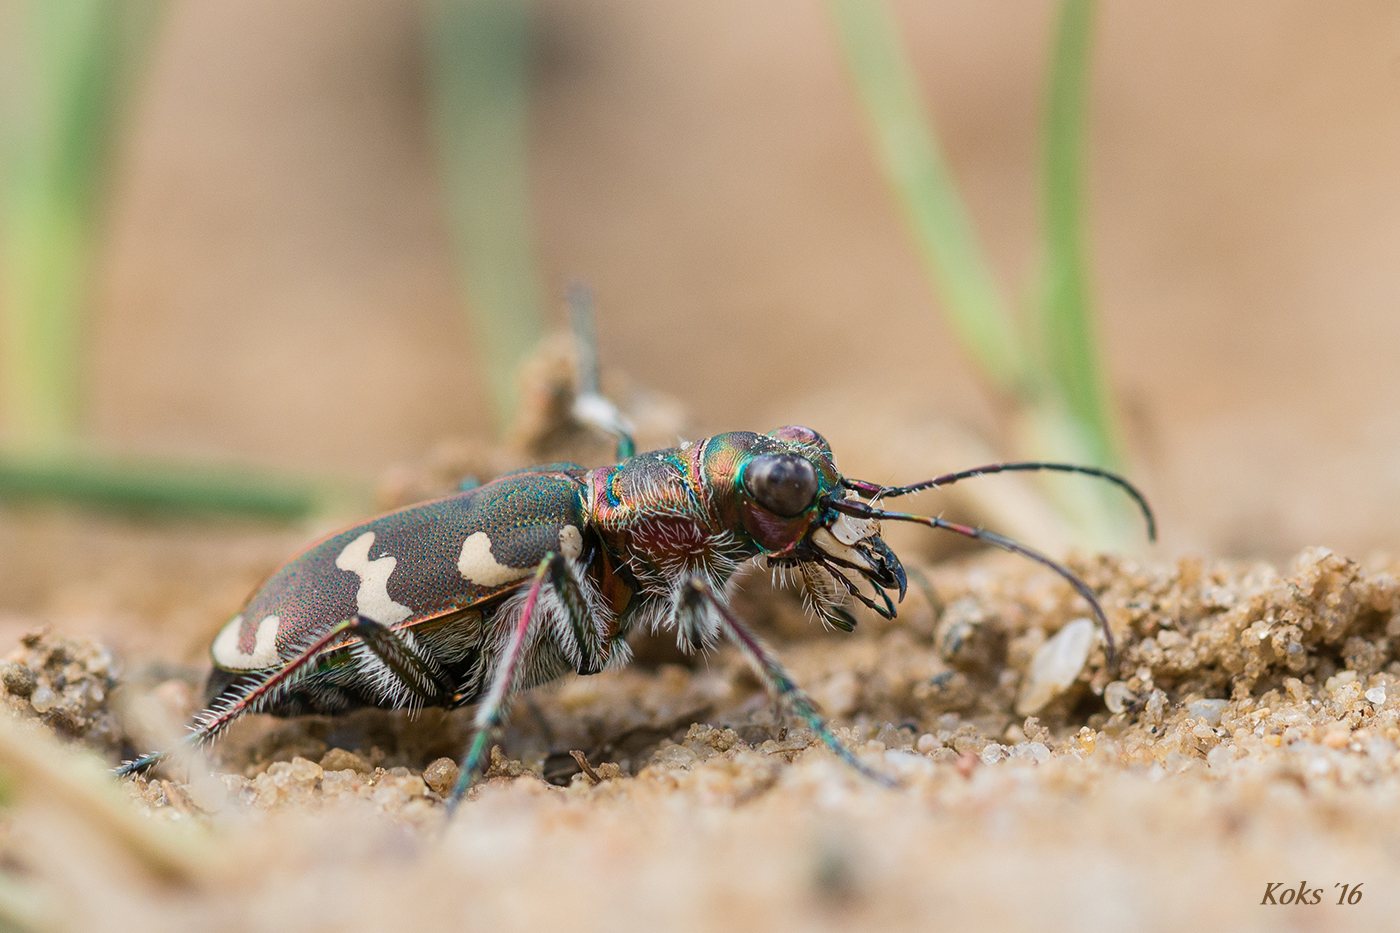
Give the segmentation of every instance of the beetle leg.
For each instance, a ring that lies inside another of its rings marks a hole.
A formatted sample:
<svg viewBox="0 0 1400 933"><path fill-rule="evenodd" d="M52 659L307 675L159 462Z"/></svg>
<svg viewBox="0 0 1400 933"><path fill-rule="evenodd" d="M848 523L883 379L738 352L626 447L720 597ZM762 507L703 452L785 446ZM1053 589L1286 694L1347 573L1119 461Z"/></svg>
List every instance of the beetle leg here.
<svg viewBox="0 0 1400 933"><path fill-rule="evenodd" d="M363 647L377 658L396 682L402 685L412 696L426 705L439 705L450 692L451 686L443 681L434 663L423 655L412 642L387 627L364 616L359 616L353 631L361 637Z"/></svg>
<svg viewBox="0 0 1400 933"><path fill-rule="evenodd" d="M198 727L182 740L182 744L199 745L213 738L238 717L254 709L255 705L297 673L320 652L342 636L357 624L357 620L345 620L333 626L296 658L279 668L268 673L265 678L237 699L220 708L212 708L197 719ZM118 777L145 771L168 756L169 752L158 752L127 763L115 770Z"/></svg>
<svg viewBox="0 0 1400 933"><path fill-rule="evenodd" d="M212 709L199 718L197 728L183 739L184 744L199 745L211 740L241 715L257 711L259 704L279 688L284 686L320 653L347 634L358 634L366 648L381 660L387 669L413 694L426 702L438 701L447 692L430 666L413 647L385 626L363 615L335 625L293 659L267 675L244 694L221 708ZM116 770L118 777L143 772L167 757L168 751L148 755L125 764Z"/></svg>
<svg viewBox="0 0 1400 933"><path fill-rule="evenodd" d="M551 554L546 557L547 569L547 583L558 598L566 618L569 633L578 650L578 674L590 675L601 671L607 660L607 648L594 622L593 614L584 595L583 589L567 559L561 555Z"/></svg>
<svg viewBox="0 0 1400 933"><path fill-rule="evenodd" d="M764 684L777 700L785 702L838 757L862 774L885 786L893 787L897 784L892 778L873 769L857 758L851 750L835 736L808 696L794 681L767 646L739 620L706 580L695 576L689 582L683 598L698 604L705 604L716 613L723 629L741 650ZM691 611L700 609L697 604Z"/></svg>
<svg viewBox="0 0 1400 933"><path fill-rule="evenodd" d="M712 648L719 634L718 627L713 622L713 616L708 605L704 600L695 598L692 582L703 578L693 577L684 580L673 596L673 601L679 647L684 651L691 654Z"/></svg>
<svg viewBox="0 0 1400 933"><path fill-rule="evenodd" d="M449 812L453 810L471 787L485 758L487 742L505 718L507 702L516 670L524 653L528 634L533 617L556 555L552 552L546 554L535 570L519 617L506 649L497 661L490 689L478 708L475 720L476 734L461 765L459 777L447 801Z"/></svg>

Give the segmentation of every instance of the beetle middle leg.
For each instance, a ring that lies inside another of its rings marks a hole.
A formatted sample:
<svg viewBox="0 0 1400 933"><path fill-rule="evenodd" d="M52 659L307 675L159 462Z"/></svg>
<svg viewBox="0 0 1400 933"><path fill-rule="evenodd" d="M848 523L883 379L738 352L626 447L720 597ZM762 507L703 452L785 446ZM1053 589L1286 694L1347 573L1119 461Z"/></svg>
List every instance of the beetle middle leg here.
<svg viewBox="0 0 1400 933"><path fill-rule="evenodd" d="M545 593L555 596L563 612L563 624L553 633L563 641L570 638L576 647L579 673L587 674L599 672L607 661L606 643L599 632L581 585L567 559L555 552L548 552L536 567L509 641L496 663L489 690L478 707L475 723L476 733L461 766L458 780L448 799L448 807L454 809L470 788L485 761L488 741L504 721L517 670L530 642L530 631Z"/></svg>
<svg viewBox="0 0 1400 933"><path fill-rule="evenodd" d="M704 578L694 576L684 585L679 606L682 613L700 614L713 612L721 628L739 648L767 688L779 703L786 703L838 757L862 774L887 787L897 786L893 779L869 767L836 737L809 697L795 682L774 654L735 614ZM690 628L699 629L703 623L690 621ZM687 625L686 620L680 619L678 624Z"/></svg>

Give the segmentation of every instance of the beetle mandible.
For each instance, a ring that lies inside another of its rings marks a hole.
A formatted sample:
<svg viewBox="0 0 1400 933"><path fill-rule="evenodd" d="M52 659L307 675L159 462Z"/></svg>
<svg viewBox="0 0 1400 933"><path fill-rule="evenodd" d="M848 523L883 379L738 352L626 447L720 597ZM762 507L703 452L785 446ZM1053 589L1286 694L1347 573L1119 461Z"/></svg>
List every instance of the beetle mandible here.
<svg viewBox="0 0 1400 933"><path fill-rule="evenodd" d="M841 605L848 595L888 619L907 590L905 569L880 536L880 520L913 522L977 539L1035 560L1065 578L1088 604L1103 630L1110 665L1114 651L1112 634L1093 590L1062 564L1002 535L932 517L885 510L879 501L993 472L1041 470L1086 474L1116 483L1136 500L1155 538L1152 514L1142 494L1122 477L1093 467L1039 462L993 464L895 488L843 477L827 440L810 428L789 425L766 434L733 432L637 456L625 423L605 398L582 394L575 412L619 435L618 464L593 470L564 462L520 470L462 492L383 515L323 539L287 563L261 587L213 641L208 703L187 740L207 743L243 714L335 714L362 707L477 706L475 732L448 805L459 802L484 764L489 739L504 721L512 694L570 673L591 674L628 662L628 633L644 628L673 630L684 651L704 650L725 636L736 644L768 690L844 761L882 784L890 780L861 762L837 737L768 647L732 612L725 588L738 567L756 558L799 577L817 616L848 632L856 621ZM143 771L164 756L156 753L123 766L121 774Z"/></svg>

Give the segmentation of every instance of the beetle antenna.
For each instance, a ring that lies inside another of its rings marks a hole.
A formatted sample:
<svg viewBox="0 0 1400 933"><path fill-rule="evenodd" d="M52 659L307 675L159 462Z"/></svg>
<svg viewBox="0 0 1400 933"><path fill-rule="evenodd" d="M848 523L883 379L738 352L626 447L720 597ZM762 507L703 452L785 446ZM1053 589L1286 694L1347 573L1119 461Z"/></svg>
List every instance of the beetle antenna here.
<svg viewBox="0 0 1400 933"><path fill-rule="evenodd" d="M1116 668L1116 646L1107 618L1092 588L1061 563L1010 538L988 531L947 521L937 517L886 511L855 500L834 500L830 504L833 509L856 517L894 520L923 524L936 529L943 529L984 542L1028 558L1047 567L1069 582L1090 607L1101 627L1105 639L1106 661L1109 668Z"/></svg>
<svg viewBox="0 0 1400 933"><path fill-rule="evenodd" d="M1090 466L1033 461L1029 462L995 463L944 475L909 485L892 487L856 480L842 479L843 485L869 498L885 497L889 498L907 495L920 491L950 485L964 479L1003 472L1042 471L1082 474L1106 480L1120 487L1133 499L1145 518L1149 541L1156 541L1156 524L1154 515L1144 495L1129 481L1116 473Z"/></svg>

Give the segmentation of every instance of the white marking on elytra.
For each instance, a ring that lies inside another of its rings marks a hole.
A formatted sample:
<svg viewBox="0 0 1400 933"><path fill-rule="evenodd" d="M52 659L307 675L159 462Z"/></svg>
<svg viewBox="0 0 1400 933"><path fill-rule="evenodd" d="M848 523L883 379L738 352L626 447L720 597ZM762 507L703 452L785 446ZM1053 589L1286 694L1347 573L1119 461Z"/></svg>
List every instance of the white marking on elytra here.
<svg viewBox="0 0 1400 933"><path fill-rule="evenodd" d="M580 530L575 526L565 524L560 530L558 535L561 554L570 561L577 561L582 553L582 538Z"/></svg>
<svg viewBox="0 0 1400 933"><path fill-rule="evenodd" d="M357 573L361 582L356 594L357 609L359 614L383 625L392 625L408 619L413 613L410 608L393 600L387 592L387 584L397 564L397 559L389 554L372 560L368 556L376 535L371 531L362 534L345 547L335 561L335 566L340 569Z"/></svg>
<svg viewBox="0 0 1400 933"><path fill-rule="evenodd" d="M500 563L492 555L490 536L482 530L466 537L458 563L459 572L468 582L483 586L492 587L522 579L534 572L534 567L522 568L511 567Z"/></svg>
<svg viewBox="0 0 1400 933"><path fill-rule="evenodd" d="M228 670L256 670L275 666L280 660L275 643L280 621L276 615L268 615L258 625L253 648L250 653L245 653L239 648L240 630L244 620L241 614L226 624L213 643L211 650L212 658L219 667Z"/></svg>

